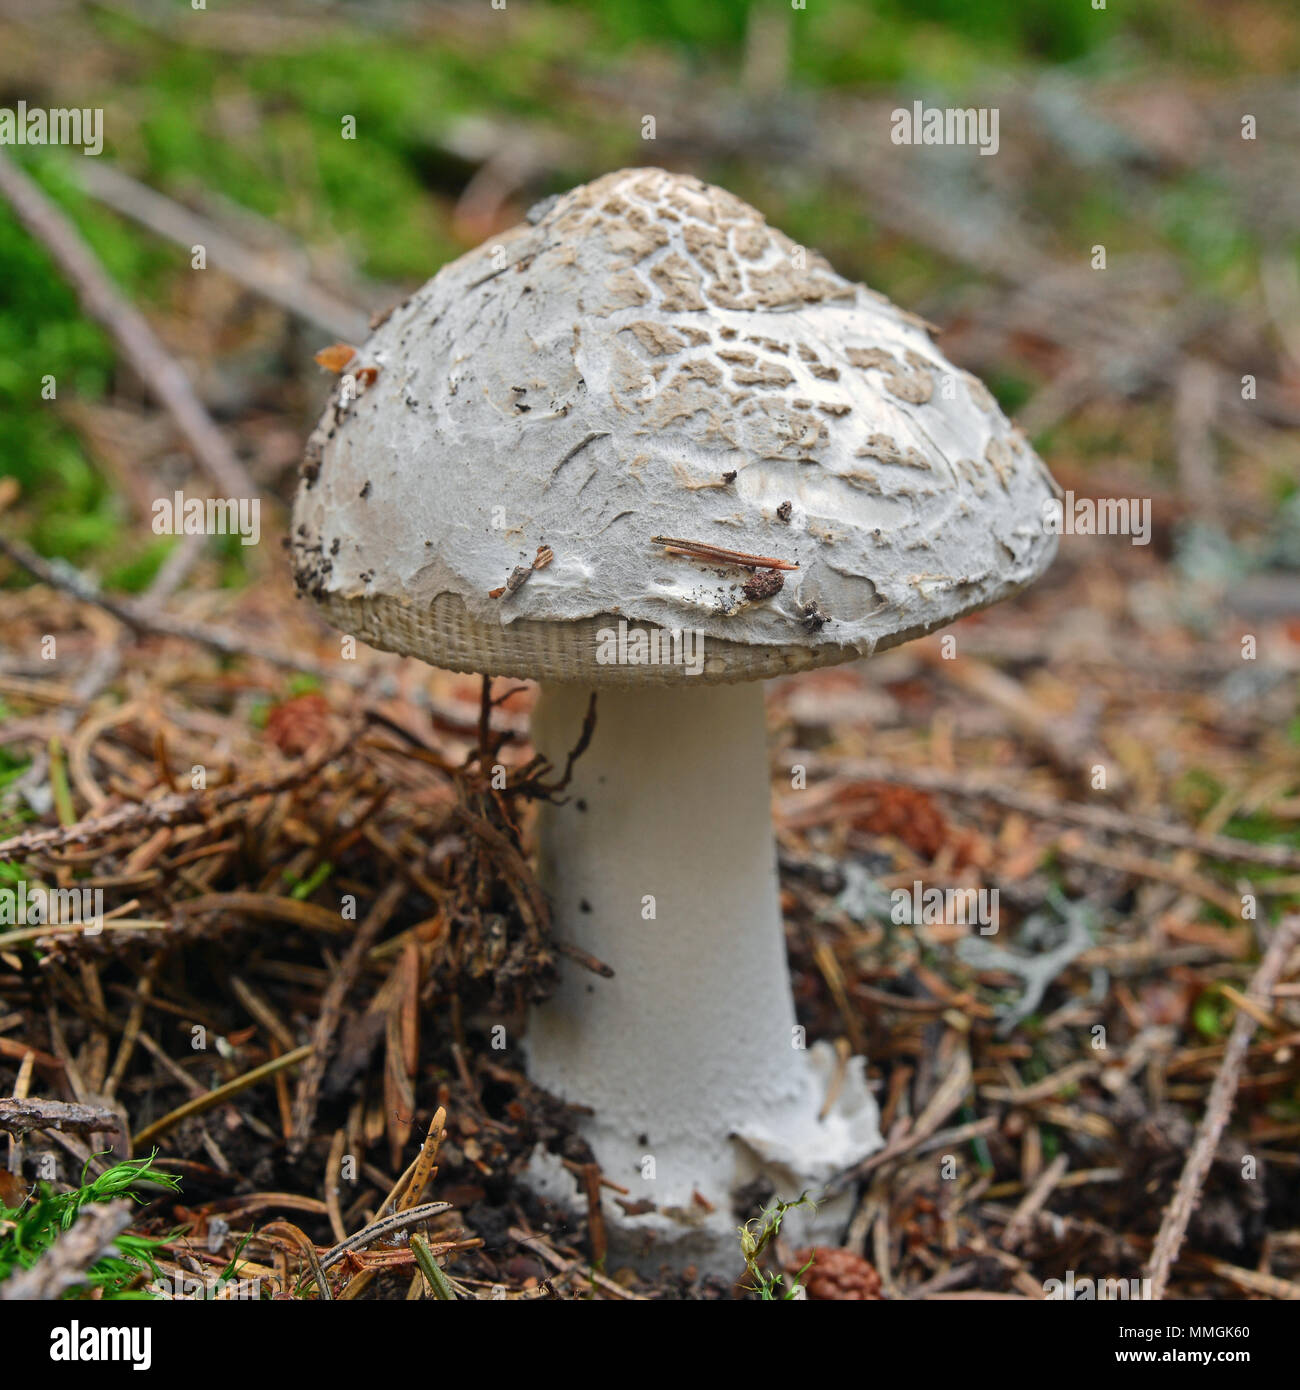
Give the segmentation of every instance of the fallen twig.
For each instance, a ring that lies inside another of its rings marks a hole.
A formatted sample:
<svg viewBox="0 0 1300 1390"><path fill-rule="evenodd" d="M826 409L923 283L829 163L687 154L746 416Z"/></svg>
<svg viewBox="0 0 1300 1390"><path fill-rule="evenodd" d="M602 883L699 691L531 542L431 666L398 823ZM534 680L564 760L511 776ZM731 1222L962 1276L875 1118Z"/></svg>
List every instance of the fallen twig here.
<svg viewBox="0 0 1300 1390"><path fill-rule="evenodd" d="M937 1139L939 1126L961 1103L970 1086L972 1070L969 1052L963 1047L957 1054L952 1068L907 1133L893 1140L858 1164L834 1177L827 1185L827 1195L835 1195L881 1166L922 1148L932 1139ZM964 1128L959 1140L955 1132L948 1137L954 1143L997 1129L998 1118L991 1116Z"/></svg>
<svg viewBox="0 0 1300 1390"><path fill-rule="evenodd" d="M400 1211L407 1210L416 1205L428 1184L436 1174L436 1157L444 1135L446 1116L445 1108L440 1106L432 1118L427 1134L417 1158L410 1180L397 1203L396 1209Z"/></svg>
<svg viewBox="0 0 1300 1390"><path fill-rule="evenodd" d="M558 1271L565 1274L582 1268L583 1278L588 1278L604 1291L621 1300L645 1301L644 1296L627 1289L594 1269L583 1268L580 1262L567 1260L540 1237L511 1226L508 1232L510 1238L542 1259Z"/></svg>
<svg viewBox="0 0 1300 1390"><path fill-rule="evenodd" d="M1174 1195L1166 1208L1146 1272L1151 1282L1151 1299L1161 1299L1215 1154L1220 1137L1234 1107L1238 1086L1238 1077L1251 1038L1258 1024L1247 1012L1239 1011L1234 1021L1222 1061L1206 1103L1205 1111ZM1268 1000L1295 943L1300 939L1300 917L1289 917L1279 924L1247 991L1259 1000Z"/></svg>
<svg viewBox="0 0 1300 1390"><path fill-rule="evenodd" d="M226 656L245 656L262 660L279 668L309 673L326 680L339 680L359 689L370 679L365 671L352 671L342 666L326 666L308 654L296 652L276 643L258 643L229 630L198 622L182 620L157 610L151 605L106 594L92 580L65 562L50 562L18 540L0 535L0 550L41 581L105 612L138 633L173 637L198 643Z"/></svg>
<svg viewBox="0 0 1300 1390"><path fill-rule="evenodd" d="M144 316L116 289L68 217L44 193L8 156L0 152L0 191L26 230L42 243L77 290L83 309L112 335L146 389L152 393L171 416L210 480L229 497L257 498L258 487L208 415L175 357L162 346Z"/></svg>
<svg viewBox="0 0 1300 1390"><path fill-rule="evenodd" d="M134 1136L134 1145L141 1146L150 1142L183 1120L205 1112L283 1069L301 1062L311 1055L313 1047L309 1044L275 1058L189 1101L146 1127Z"/></svg>
<svg viewBox="0 0 1300 1390"><path fill-rule="evenodd" d="M320 1086L324 1078L334 1031L337 1027L345 999L364 965L368 950L407 891L405 882L394 878L380 894L357 929L323 996L312 1045L306 1051L315 1053L300 1078L293 1108L293 1132L288 1145L290 1157L300 1156L308 1141Z"/></svg>
<svg viewBox="0 0 1300 1390"><path fill-rule="evenodd" d="M363 1248L377 1239L392 1235L453 1209L449 1202L429 1202L378 1218L346 1240L335 1245L320 1258L321 1269L328 1269L345 1257L350 1252Z"/></svg>
<svg viewBox="0 0 1300 1390"><path fill-rule="evenodd" d="M344 751L357 735L358 725L350 724L337 737L307 757L276 774L212 790L170 794L142 803L127 805L97 817L86 818L71 825L24 832L0 843L0 860L20 858L35 852L60 848L70 844L163 825L202 820L223 808L286 789L309 778Z"/></svg>
<svg viewBox="0 0 1300 1390"><path fill-rule="evenodd" d="M207 250L208 265L336 339L360 342L368 335L369 315L362 309L333 296L292 265L285 253L269 258L237 240L218 225L99 159L77 164L78 179L87 193L108 207L187 249L199 244Z"/></svg>
<svg viewBox="0 0 1300 1390"><path fill-rule="evenodd" d="M0 1130L20 1135L32 1130L55 1130L80 1133L115 1132L121 1129L121 1118L113 1111L104 1107L40 1099L0 1099Z"/></svg>
<svg viewBox="0 0 1300 1390"><path fill-rule="evenodd" d="M1088 806L1028 793L973 774L947 773L930 768L910 768L880 760L831 760L795 750L784 755L790 763L805 766L810 774L832 774L834 785L847 787L862 781L877 781L974 800L983 800L1042 820L1078 825L1110 834L1136 837L1177 848L1187 849L1209 858L1300 870L1300 850L1280 844L1259 844L1223 835L1202 833L1194 829L1098 806Z"/></svg>
<svg viewBox="0 0 1300 1390"><path fill-rule="evenodd" d="M1003 1232L1001 1243L1005 1249L1014 1249L1028 1232L1035 1218L1064 1176L1069 1165L1069 1155L1062 1151L1041 1174L1025 1194Z"/></svg>

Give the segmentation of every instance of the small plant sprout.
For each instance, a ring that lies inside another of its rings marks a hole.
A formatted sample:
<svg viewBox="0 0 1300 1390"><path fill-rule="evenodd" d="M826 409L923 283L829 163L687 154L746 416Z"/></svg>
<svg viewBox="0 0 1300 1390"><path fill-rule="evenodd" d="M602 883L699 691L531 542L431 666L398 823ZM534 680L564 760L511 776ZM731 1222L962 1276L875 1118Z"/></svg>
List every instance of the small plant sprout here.
<svg viewBox="0 0 1300 1390"><path fill-rule="evenodd" d="M559 941L613 971L603 978L565 960L556 995L534 1011L525 1042L532 1079L587 1110L579 1125L607 1179L631 1195L602 1201L612 1256L736 1273L735 1206L744 1191L813 1191L882 1143L861 1057L840 1068L828 1044L801 1047L786 956L771 823L763 679L870 656L1015 594L1048 567L1058 541L1040 520L1055 485L982 384L944 359L923 323L795 245L739 198L687 176L639 168L609 175L540 206L514 231L448 265L388 317L357 350L379 373L363 395L332 402L308 444L290 538L297 583L334 625L374 645L451 669L539 680L533 742L556 768L581 744L564 790L539 808L539 860ZM788 1214L803 1241L837 1238L845 1204L830 1201ZM532 1178L549 1195L586 1207L561 1159L539 1152ZM492 524L504 505L512 528Z"/></svg>
<svg viewBox="0 0 1300 1390"><path fill-rule="evenodd" d="M761 1262L766 1249L778 1236L787 1212L799 1208L815 1209L816 1205L804 1193L794 1202L777 1200L758 1218L749 1220L739 1231L741 1252L748 1281L744 1286L762 1301L790 1301L805 1297L801 1280L814 1261L811 1256L787 1287L784 1274L765 1271Z"/></svg>

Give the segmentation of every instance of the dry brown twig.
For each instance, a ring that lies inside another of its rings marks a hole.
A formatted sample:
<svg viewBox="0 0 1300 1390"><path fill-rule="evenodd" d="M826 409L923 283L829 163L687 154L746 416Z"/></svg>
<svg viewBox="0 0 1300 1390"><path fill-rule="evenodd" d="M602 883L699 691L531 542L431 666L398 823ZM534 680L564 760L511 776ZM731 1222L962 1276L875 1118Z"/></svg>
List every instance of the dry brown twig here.
<svg viewBox="0 0 1300 1390"><path fill-rule="evenodd" d="M313 1051L311 1045L305 1045L291 1052L276 1057L220 1086L195 1097L141 1130L135 1137L135 1144L144 1146L182 1121L213 1108L283 1069L308 1059Z"/></svg>
<svg viewBox="0 0 1300 1390"><path fill-rule="evenodd" d="M1274 868L1300 870L1300 851L1285 845L1255 843L1219 834L1209 834L1149 817L1121 812L1107 807L1083 805L1024 792L977 774L948 773L927 767L908 768L881 759L833 760L795 750L784 755L789 762L807 767L810 774L824 773L846 787L860 781L879 781L972 800L982 800L1023 813L1038 820L1077 825L1104 833L1145 839L1174 848L1188 849L1206 857L1242 863L1256 863Z"/></svg>
<svg viewBox="0 0 1300 1390"><path fill-rule="evenodd" d="M239 803L284 790L310 778L351 744L359 731L359 723L349 723L340 734L311 754L278 773L212 790L168 794L143 803L126 805L96 817L87 818L70 825L24 832L0 843L0 859L16 859L35 852L60 848L71 844L154 827L204 820L214 813Z"/></svg>
<svg viewBox="0 0 1300 1390"><path fill-rule="evenodd" d="M1163 1299L1172 1265L1176 1259L1224 1129L1234 1107L1241 1067L1257 1022L1248 1012L1238 1011L1192 1147L1173 1196L1166 1209L1146 1271L1151 1283L1151 1299ZM1278 926L1247 991L1257 1000L1266 1004L1295 944L1300 940L1300 916L1284 919Z"/></svg>
<svg viewBox="0 0 1300 1390"><path fill-rule="evenodd" d="M142 314L114 286L70 220L8 156L0 152L0 190L24 228L44 245L76 290L84 311L111 334L145 387L166 408L211 482L229 497L257 498L259 489L207 413L174 355L165 349Z"/></svg>
<svg viewBox="0 0 1300 1390"><path fill-rule="evenodd" d="M396 1204L396 1210L405 1211L418 1204L426 1188L437 1174L436 1157L445 1132L446 1114L445 1108L439 1106L432 1119L426 1136L411 1172L410 1179Z"/></svg>
<svg viewBox="0 0 1300 1390"><path fill-rule="evenodd" d="M77 165L78 179L88 194L112 209L187 250L198 244L206 248L209 265L291 314L337 339L360 342L368 335L368 312L326 291L308 277L285 250L268 257L247 246L217 224L101 160L89 160Z"/></svg>
<svg viewBox="0 0 1300 1390"><path fill-rule="evenodd" d="M55 1130L80 1133L115 1132L121 1128L121 1119L115 1112L105 1107L63 1102L43 1099L0 1099L0 1129L19 1136L31 1130Z"/></svg>
<svg viewBox="0 0 1300 1390"><path fill-rule="evenodd" d="M407 890L404 881L395 878L378 896L355 933L322 998L317 1025L313 1036L312 1055L300 1078L293 1106L293 1133L289 1142L290 1157L299 1157L308 1142L320 1087L328 1064L331 1040L341 1018L345 998L360 974L370 947L391 917Z"/></svg>
<svg viewBox="0 0 1300 1390"><path fill-rule="evenodd" d="M283 1244L300 1252L308 1265L308 1276L299 1286L299 1293L311 1282L315 1282L321 1301L333 1301L333 1292L325 1276L314 1245L299 1227L288 1221L278 1220L267 1224L258 1234L259 1239Z"/></svg>
<svg viewBox="0 0 1300 1390"><path fill-rule="evenodd" d="M351 671L341 666L325 666L309 655L288 650L281 644L250 640L228 630L203 623L183 620L156 610L150 603L135 602L103 593L95 583L68 564L52 564L20 541L0 535L0 551L47 585L68 593L81 601L96 606L137 633L173 637L197 643L226 656L248 656L268 662L278 668L305 672L330 680L338 680L357 688L367 685L370 676L364 671Z"/></svg>
<svg viewBox="0 0 1300 1390"><path fill-rule="evenodd" d="M63 735L70 735L76 726L80 708L90 703L119 676L123 663L122 642L116 640L100 648L76 684L73 702L58 711L55 722ZM140 614L153 613L158 605L179 587L202 554L206 541L201 534L186 535L170 553L137 605ZM23 776L9 788L7 794L11 796L43 782L49 767L48 752L43 748ZM39 561L39 557L25 547L6 547L4 538L0 535L0 549L32 572L19 550Z"/></svg>
<svg viewBox="0 0 1300 1390"><path fill-rule="evenodd" d="M258 642L229 629L194 620L181 619L158 610L157 604L181 576L163 569L142 599L132 601L104 594L95 582L67 563L51 563L21 542L0 534L0 551L45 584L102 610L137 634L162 636L192 642L229 657L248 657L282 669L315 676L323 682L335 681L365 692L375 680L375 665L356 670L343 663L325 663L308 653L279 642ZM116 675L121 665L121 650L113 649L107 655L113 659L77 687L80 702L92 700ZM472 719L449 704L426 696L422 700L437 723L460 732L474 728ZM494 706L491 717L495 733L514 736L524 733L525 720ZM191 558L195 552L188 542L204 540L201 536L186 537L185 550ZM377 722L389 723L382 709L369 712ZM408 740L414 738L410 729L395 730ZM380 660L390 654L373 653Z"/></svg>
<svg viewBox="0 0 1300 1390"><path fill-rule="evenodd" d="M953 1066L908 1131L892 1138L887 1145L852 1168L836 1176L827 1186L827 1192L832 1194L840 1191L882 1166L921 1148L938 1137L939 1126L962 1101L970 1087L972 1070L969 1051L963 1047L956 1055ZM989 1128L997 1127L996 1117L988 1117Z"/></svg>
<svg viewBox="0 0 1300 1390"><path fill-rule="evenodd" d="M1029 1231L1035 1217L1044 1207L1048 1199L1064 1177L1069 1165L1069 1155L1063 1152L1058 1154L1028 1190L1003 1231L1001 1244L1006 1250L1014 1249Z"/></svg>
<svg viewBox="0 0 1300 1390"><path fill-rule="evenodd" d="M593 1269L585 1269L579 1260L567 1260L541 1237L512 1226L508 1232L509 1237L522 1247L535 1254L563 1275L578 1272L605 1292L620 1300L631 1301L645 1301L644 1296L625 1288L613 1280Z"/></svg>
<svg viewBox="0 0 1300 1390"><path fill-rule="evenodd" d="M341 1260L349 1253L359 1250L379 1238L393 1235L453 1209L449 1202L428 1202L380 1217L346 1240L335 1245L320 1258L321 1269L328 1269Z"/></svg>

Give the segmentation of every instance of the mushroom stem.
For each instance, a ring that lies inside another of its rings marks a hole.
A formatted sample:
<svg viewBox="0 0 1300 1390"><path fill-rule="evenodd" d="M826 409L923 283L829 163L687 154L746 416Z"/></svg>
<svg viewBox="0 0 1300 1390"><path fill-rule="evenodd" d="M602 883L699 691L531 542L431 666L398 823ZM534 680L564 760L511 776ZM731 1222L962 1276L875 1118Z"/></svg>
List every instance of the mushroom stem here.
<svg viewBox="0 0 1300 1390"><path fill-rule="evenodd" d="M565 964L557 993L529 1020L528 1051L531 1076L545 1088L594 1112L581 1126L606 1177L657 1206L656 1216L623 1219L621 1210L606 1213L610 1223L689 1247L689 1258L734 1266L737 1250L732 1202L738 1188L766 1169L780 1197L793 1198L814 1179L858 1158L877 1144L874 1104L856 1074L840 1094L850 1110L820 1122L826 1077L804 1047L795 1016L778 896L762 686L755 684L601 689L592 744L576 762L565 804L544 807L539 832L543 880L552 898L557 933L607 963L616 974L604 980ZM584 687L548 685L534 714L534 742L558 766L576 742L590 693Z"/></svg>

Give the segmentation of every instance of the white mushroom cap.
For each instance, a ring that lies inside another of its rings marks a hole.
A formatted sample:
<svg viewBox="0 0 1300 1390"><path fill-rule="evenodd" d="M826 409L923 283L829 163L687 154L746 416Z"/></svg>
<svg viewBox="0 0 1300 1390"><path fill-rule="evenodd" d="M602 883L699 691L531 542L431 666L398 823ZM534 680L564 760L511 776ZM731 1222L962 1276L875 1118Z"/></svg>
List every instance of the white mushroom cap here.
<svg viewBox="0 0 1300 1390"><path fill-rule="evenodd" d="M704 634L704 680L739 681L855 658L925 633L1016 592L1047 568L1057 544L1041 520L1055 484L981 383L938 353L922 321L839 275L818 255L794 244L740 199L691 177L643 168L610 174L536 208L527 222L446 266L381 324L353 359L363 388L337 393L307 448L292 537L297 579L335 624L373 644L452 669L597 684L689 680L682 665L603 664L597 635L619 621ZM675 537L794 564L777 593L748 600L741 588L755 571L669 552L651 536ZM554 560L496 598L492 595L545 546Z"/></svg>

